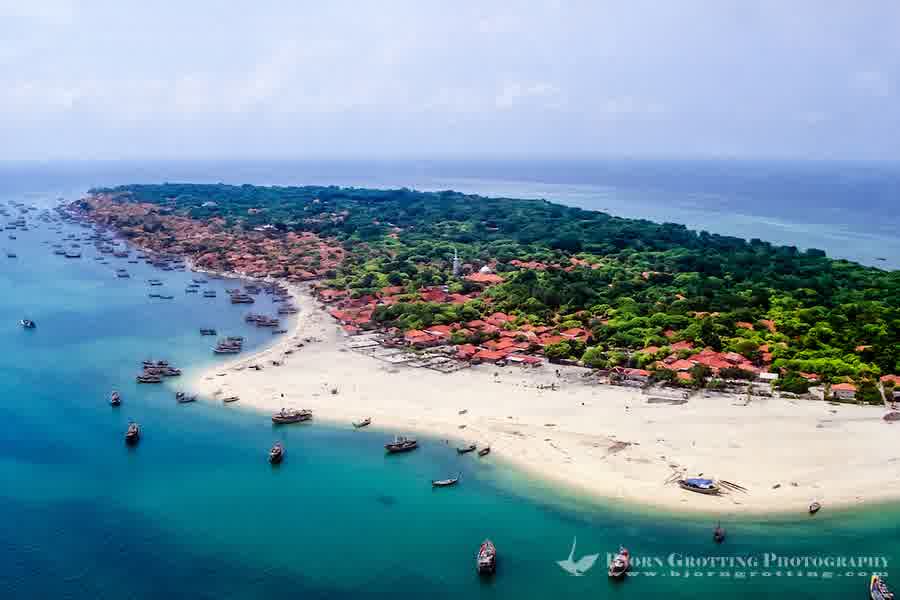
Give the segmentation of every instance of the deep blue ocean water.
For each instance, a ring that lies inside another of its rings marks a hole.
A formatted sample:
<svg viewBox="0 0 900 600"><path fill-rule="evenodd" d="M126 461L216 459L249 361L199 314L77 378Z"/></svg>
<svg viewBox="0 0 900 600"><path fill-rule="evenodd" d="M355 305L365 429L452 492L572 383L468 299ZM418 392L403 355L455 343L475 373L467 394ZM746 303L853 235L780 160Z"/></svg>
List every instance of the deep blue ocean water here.
<svg viewBox="0 0 900 600"><path fill-rule="evenodd" d="M385 457L381 445L392 432L348 430L315 424L276 429L264 415L208 402L176 405L171 387L140 386L132 382L143 358L165 358L190 370L214 363L210 339L199 336L198 327L214 326L223 334L245 334L251 347L267 342L271 334L247 327L242 320L247 308L229 305L222 290L234 283L209 280L220 295L215 301L182 293L191 273L165 273L111 259L108 266L93 260L93 247L83 244L84 258L72 261L53 255L44 241L58 238L44 226L0 238L0 481L0 598L310 598L393 597L401 593L427 594L433 598L603 598L607 597L864 598L868 567L819 566L799 569L815 578L765 565L765 557L882 557L891 568L900 557L900 505L849 514L826 509L821 515L724 520L730 537L722 547L712 545L710 519L664 514L639 507L590 501L527 479L499 461L460 457L439 440L424 440L422 449L407 456ZM354 176L336 166L246 165L78 165L0 167L0 197L45 206L61 195L70 198L92 185L167 179L272 183L353 183ZM638 557L662 561L620 585L608 582L602 564L623 543ZM409 174L410 186L428 180L437 188L445 178L466 180L475 192L483 179L501 187L530 184L474 171L474 179L449 171L437 178L424 167ZM501 551L499 573L484 582L474 574L473 557L479 543L489 535ZM555 562L566 558L577 536L576 557L600 552L599 564L579 578L567 574ZM713 556L757 559L757 567L686 569L676 565ZM140 420L145 433L137 449L126 449L122 435L129 419ZM289 449L284 465L273 470L265 461L266 450L278 438ZM148 299L147 277L162 277L174 301ZM360 177L398 186L402 174L369 167ZM428 481L462 471L464 480L457 488L433 491ZM114 387L123 393L123 407L111 409L106 398ZM38 329L25 332L16 322L25 315L38 322ZM116 266L127 267L133 276L125 281L113 276Z"/></svg>

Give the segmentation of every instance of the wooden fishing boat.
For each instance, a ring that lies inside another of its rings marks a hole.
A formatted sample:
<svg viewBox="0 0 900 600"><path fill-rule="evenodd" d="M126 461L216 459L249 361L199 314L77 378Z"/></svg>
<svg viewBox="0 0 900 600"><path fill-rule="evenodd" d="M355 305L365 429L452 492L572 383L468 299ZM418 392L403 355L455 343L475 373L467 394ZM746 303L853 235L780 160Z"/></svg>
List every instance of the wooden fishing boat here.
<svg viewBox="0 0 900 600"><path fill-rule="evenodd" d="M683 489L694 492L709 495L718 495L720 492L720 488L713 480L700 478L689 478L678 480L678 485Z"/></svg>
<svg viewBox="0 0 900 600"><path fill-rule="evenodd" d="M118 391L111 392L109 401L112 406L117 407L121 405L121 399L120 395Z"/></svg>
<svg viewBox="0 0 900 600"><path fill-rule="evenodd" d="M417 440L413 438L408 438L401 436L396 436L393 441L388 443L384 446L387 452L392 454L395 453L400 453L412 451L418 447Z"/></svg>
<svg viewBox="0 0 900 600"><path fill-rule="evenodd" d="M817 513L821 508L821 504L817 501L813 501L809 504L808 509L809 515L813 515Z"/></svg>
<svg viewBox="0 0 900 600"><path fill-rule="evenodd" d="M872 575L870 579L869 590L870 600L894 600L894 594L889 589L882 579L877 575Z"/></svg>
<svg viewBox="0 0 900 600"><path fill-rule="evenodd" d="M231 403L235 402L239 400L239 396L230 396L223 399L223 403Z"/></svg>
<svg viewBox="0 0 900 600"><path fill-rule="evenodd" d="M371 424L372 420L370 416L360 421L354 422L352 423L353 427L358 429L366 427Z"/></svg>
<svg viewBox="0 0 900 600"><path fill-rule="evenodd" d="M474 443L464 447L457 447L456 450L458 454L464 454L472 452L476 450L478 446Z"/></svg>
<svg viewBox="0 0 900 600"><path fill-rule="evenodd" d="M497 556L497 552L493 543L487 538L481 545L476 557L476 571L481 575L491 575L496 572Z"/></svg>
<svg viewBox="0 0 900 600"><path fill-rule="evenodd" d="M715 528L713 532L713 538L714 542L719 543L724 542L726 535L725 529L721 527L720 522Z"/></svg>
<svg viewBox="0 0 900 600"><path fill-rule="evenodd" d="M479 457L483 457L489 454L491 450L490 445L478 450L478 455Z"/></svg>
<svg viewBox="0 0 900 600"><path fill-rule="evenodd" d="M310 420L312 417L312 411L305 409L300 410L296 409L283 409L279 412L272 415L272 421L276 424L288 424L297 423Z"/></svg>
<svg viewBox="0 0 900 600"><path fill-rule="evenodd" d="M134 445L139 441L141 433L140 427L138 423L134 422L130 422L128 428L126 432L125 437L126 444Z"/></svg>
<svg viewBox="0 0 900 600"><path fill-rule="evenodd" d="M457 484L461 477L461 473L454 478L452 478L437 480L432 480L432 487L448 487Z"/></svg>
<svg viewBox="0 0 900 600"><path fill-rule="evenodd" d="M611 561L609 565L608 572L609 577L617 579L623 577L630 567L630 555L628 550L623 547L620 547L619 551Z"/></svg>
<svg viewBox="0 0 900 600"><path fill-rule="evenodd" d="M271 464L280 464L283 459L285 451L283 446L281 442L276 442L270 450L269 453L268 459Z"/></svg>

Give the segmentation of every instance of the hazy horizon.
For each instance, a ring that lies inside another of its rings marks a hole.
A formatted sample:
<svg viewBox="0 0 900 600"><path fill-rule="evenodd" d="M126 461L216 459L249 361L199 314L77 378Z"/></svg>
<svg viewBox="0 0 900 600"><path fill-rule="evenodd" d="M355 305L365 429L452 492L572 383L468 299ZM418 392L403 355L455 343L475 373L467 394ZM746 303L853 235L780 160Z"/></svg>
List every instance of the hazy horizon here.
<svg viewBox="0 0 900 600"><path fill-rule="evenodd" d="M106 0L39 0L28 3L0 0L0 82L6 91L0 98L0 160L221 159L247 160L524 158L559 159L733 159L881 161L900 160L898 77L900 73L900 4L885 2L722 3L512 2L497 6L419 2L299 4L269 2L123 4Z"/></svg>

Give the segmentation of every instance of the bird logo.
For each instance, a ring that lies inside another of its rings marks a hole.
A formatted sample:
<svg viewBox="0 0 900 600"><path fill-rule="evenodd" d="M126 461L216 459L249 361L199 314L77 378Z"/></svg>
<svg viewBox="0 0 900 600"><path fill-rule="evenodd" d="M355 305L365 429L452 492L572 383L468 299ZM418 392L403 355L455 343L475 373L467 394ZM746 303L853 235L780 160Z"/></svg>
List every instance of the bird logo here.
<svg viewBox="0 0 900 600"><path fill-rule="evenodd" d="M586 555L577 560L573 560L577 542L577 538L573 538L573 544L568 558L557 562L562 569L572 575L577 576L581 576L593 567L600 554Z"/></svg>

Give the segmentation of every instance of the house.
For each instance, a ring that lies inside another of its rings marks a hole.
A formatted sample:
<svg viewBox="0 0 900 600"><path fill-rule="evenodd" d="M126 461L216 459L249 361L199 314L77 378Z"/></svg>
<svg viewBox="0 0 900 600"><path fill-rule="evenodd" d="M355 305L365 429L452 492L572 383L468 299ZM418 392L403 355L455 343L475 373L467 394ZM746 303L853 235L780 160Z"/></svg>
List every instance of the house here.
<svg viewBox="0 0 900 600"><path fill-rule="evenodd" d="M651 372L643 369L617 367L613 371L621 376L624 381L629 382L646 383L650 380Z"/></svg>
<svg viewBox="0 0 900 600"><path fill-rule="evenodd" d="M465 279L471 282L483 285L491 285L498 284L503 282L503 278L497 274L491 273L486 273L478 272L467 276Z"/></svg>
<svg viewBox="0 0 900 600"><path fill-rule="evenodd" d="M509 355L503 351L484 350L480 350L471 358L487 362L495 363L504 359Z"/></svg>
<svg viewBox="0 0 900 600"><path fill-rule="evenodd" d="M848 383L841 383L839 384L835 384L831 386L831 390L834 397L839 400L854 400L857 388L854 384Z"/></svg>
<svg viewBox="0 0 900 600"><path fill-rule="evenodd" d="M420 330L409 330L404 335L404 340L411 346L419 348L433 346L439 343L440 339L425 332Z"/></svg>

